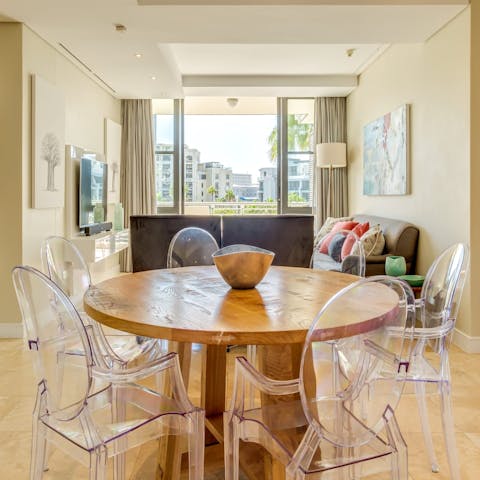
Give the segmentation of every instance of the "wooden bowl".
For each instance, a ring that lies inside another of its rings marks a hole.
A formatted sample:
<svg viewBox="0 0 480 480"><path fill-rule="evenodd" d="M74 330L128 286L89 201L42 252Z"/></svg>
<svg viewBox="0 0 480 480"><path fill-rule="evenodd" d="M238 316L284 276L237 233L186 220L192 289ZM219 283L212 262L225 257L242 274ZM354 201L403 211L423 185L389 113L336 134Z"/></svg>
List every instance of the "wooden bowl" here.
<svg viewBox="0 0 480 480"><path fill-rule="evenodd" d="M235 289L250 289L255 287L266 275L275 255L272 251L248 245L237 244L225 247L215 252L212 256L214 262L218 270L225 282Z"/></svg>

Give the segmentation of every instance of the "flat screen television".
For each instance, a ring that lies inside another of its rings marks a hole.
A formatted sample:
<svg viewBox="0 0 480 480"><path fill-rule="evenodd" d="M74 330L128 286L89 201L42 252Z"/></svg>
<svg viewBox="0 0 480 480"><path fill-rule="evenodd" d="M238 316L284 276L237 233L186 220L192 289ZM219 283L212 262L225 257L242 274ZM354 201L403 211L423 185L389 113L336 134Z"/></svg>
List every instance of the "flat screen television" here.
<svg viewBox="0 0 480 480"><path fill-rule="evenodd" d="M107 164L101 161L97 160L95 154L84 154L80 160L79 214L79 226L81 230L88 226L100 223L105 222L107 211Z"/></svg>

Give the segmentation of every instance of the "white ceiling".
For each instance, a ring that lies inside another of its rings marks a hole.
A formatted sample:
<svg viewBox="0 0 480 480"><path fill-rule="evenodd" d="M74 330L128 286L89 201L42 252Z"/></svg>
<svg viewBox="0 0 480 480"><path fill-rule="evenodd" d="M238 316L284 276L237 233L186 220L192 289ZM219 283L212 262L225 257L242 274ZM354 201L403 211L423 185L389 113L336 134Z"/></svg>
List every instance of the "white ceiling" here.
<svg viewBox="0 0 480 480"><path fill-rule="evenodd" d="M185 95L267 95L346 95L356 86L358 75L391 43L424 42L468 5L468 0L328 0L182 0L108 0L0 0L0 18L11 18L24 23L62 52L66 48L112 88L119 98L152 98L181 97ZM122 33L115 31L114 24L124 24L128 29ZM138 5L143 2L158 4L153 6ZM346 53L348 49L355 49L350 57ZM142 53L142 58L136 58L135 53Z"/></svg>

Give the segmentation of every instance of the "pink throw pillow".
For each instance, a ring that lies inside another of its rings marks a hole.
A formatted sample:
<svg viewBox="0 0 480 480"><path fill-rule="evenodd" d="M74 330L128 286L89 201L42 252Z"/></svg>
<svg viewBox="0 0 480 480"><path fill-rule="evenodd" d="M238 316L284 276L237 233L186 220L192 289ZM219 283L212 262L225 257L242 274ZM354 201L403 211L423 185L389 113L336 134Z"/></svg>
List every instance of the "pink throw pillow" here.
<svg viewBox="0 0 480 480"><path fill-rule="evenodd" d="M335 234L341 230L353 230L360 223L352 221L347 221L343 222L337 222L334 226L331 232L326 236L321 243L320 247L319 252L324 254L328 254L328 248Z"/></svg>
<svg viewBox="0 0 480 480"><path fill-rule="evenodd" d="M342 260L350 254L352 249L355 242L355 238L351 235L346 238L346 239L343 245L341 253L341 258ZM369 222L363 224L359 224L351 231L356 234L358 238L360 238L370 229Z"/></svg>

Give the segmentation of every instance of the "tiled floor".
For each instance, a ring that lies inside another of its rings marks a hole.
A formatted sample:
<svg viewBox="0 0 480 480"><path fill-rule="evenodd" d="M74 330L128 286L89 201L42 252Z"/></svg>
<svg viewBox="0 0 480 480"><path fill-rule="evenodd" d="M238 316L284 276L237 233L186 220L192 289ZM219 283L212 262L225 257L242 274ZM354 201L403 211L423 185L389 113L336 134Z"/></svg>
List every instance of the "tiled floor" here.
<svg viewBox="0 0 480 480"><path fill-rule="evenodd" d="M35 390L29 354L20 340L1 340L0 348L0 479L23 480L28 478L31 433L31 413L33 409ZM452 346L451 358L456 435L461 466L461 480L478 480L480 476L480 355L469 355ZM409 462L410 478L416 480L444 480L449 478L448 468L444 451L439 406L436 396L429 399L435 447L439 456L440 466L440 473L434 474L430 471L425 454L415 398L411 396L404 396L397 413L401 428L409 447ZM132 452L127 458L129 478L137 480L152 478L155 463L157 443L153 442ZM50 462L52 467L43 478L56 480L87 478L85 469L58 452L54 452ZM197 404L199 395L199 353L194 354L190 391L192 399ZM207 476L207 480L224 478L218 468L216 474ZM232 365L233 356L240 352L233 351L229 364Z"/></svg>

